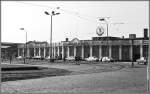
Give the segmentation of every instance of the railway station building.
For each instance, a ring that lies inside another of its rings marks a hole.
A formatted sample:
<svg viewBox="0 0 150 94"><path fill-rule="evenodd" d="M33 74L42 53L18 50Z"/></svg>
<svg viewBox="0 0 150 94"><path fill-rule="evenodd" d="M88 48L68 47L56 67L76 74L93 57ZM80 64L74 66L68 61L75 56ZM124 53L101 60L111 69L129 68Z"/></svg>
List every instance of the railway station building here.
<svg viewBox="0 0 150 94"><path fill-rule="evenodd" d="M141 57L148 57L148 51L149 39L148 34L148 30L147 28L143 30L142 29L143 35L143 37L136 37L136 34L129 34L129 38L119 37L113 37L109 36L103 37L92 37L92 39L90 40L81 40L77 38L70 40L67 37L65 41L63 41L56 43L52 43L52 46L50 47L49 43L45 41L44 42L32 41L27 42L25 46L25 44L20 44L17 46L18 50L18 56L22 56L23 57L25 56L30 57L34 57L39 56L44 58L49 56L49 50L51 50L50 56L54 58L60 56L58 57L64 58L72 56L78 56L84 58L86 58L90 56L101 57L106 57L104 56L110 57L116 60L121 61L126 61L135 60Z"/></svg>

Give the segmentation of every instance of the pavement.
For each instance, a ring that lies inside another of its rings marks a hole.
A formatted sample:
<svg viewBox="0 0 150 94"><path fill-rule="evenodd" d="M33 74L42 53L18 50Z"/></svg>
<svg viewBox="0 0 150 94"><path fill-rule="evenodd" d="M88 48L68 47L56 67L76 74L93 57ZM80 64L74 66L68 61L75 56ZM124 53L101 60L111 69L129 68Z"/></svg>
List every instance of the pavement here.
<svg viewBox="0 0 150 94"><path fill-rule="evenodd" d="M78 74L73 75L59 76L52 77L48 77L36 79L21 80L15 81L2 82L2 84L1 88L2 94L9 94L7 93L16 94L147 94L146 91L146 66L144 65L137 65L133 68L130 67L130 63L118 63L122 66L123 65L125 66L123 68L115 67L113 65L113 68L118 68L117 70L107 71L101 72L101 71L89 73L77 73L83 71L85 72L89 70L97 68L98 71L102 68L100 64L95 64L91 65L87 64L76 65L66 64L56 64L40 65L42 66L49 67L53 67L57 68L66 69L73 71ZM101 64L104 66L110 66L112 67L112 64ZM117 62L116 65L118 64Z"/></svg>

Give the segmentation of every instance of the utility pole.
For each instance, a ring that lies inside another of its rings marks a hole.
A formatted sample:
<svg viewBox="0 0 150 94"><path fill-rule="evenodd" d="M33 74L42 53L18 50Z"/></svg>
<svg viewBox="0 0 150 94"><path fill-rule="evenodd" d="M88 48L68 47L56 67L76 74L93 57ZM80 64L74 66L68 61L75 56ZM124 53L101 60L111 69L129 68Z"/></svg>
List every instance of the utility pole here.
<svg viewBox="0 0 150 94"><path fill-rule="evenodd" d="M24 54L24 65L26 63L27 55L27 31L23 28L21 28L19 29L25 31L25 41ZM25 53L26 51L26 55Z"/></svg>
<svg viewBox="0 0 150 94"><path fill-rule="evenodd" d="M150 31L149 34L149 45L148 52L148 56L147 69L147 94L150 94L150 80L149 82L150 76L149 72L150 68L149 69L150 65Z"/></svg>

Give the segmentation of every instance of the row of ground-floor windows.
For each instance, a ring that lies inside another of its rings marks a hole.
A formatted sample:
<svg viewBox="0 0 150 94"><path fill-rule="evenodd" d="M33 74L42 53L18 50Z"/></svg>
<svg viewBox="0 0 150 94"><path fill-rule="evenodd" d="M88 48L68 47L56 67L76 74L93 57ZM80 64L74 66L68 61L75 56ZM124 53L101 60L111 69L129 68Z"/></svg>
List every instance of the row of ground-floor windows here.
<svg viewBox="0 0 150 94"><path fill-rule="evenodd" d="M47 47L43 48L29 48L25 49L23 48L18 48L18 56L24 56L33 57L38 56L45 57L49 56L49 51L51 49L51 52L50 56L54 57L57 56L61 56L62 58L64 57L75 56L79 56L83 58L86 58L90 56L101 57L107 56L110 57L114 58L116 60L131 60L132 58L132 54L134 60L142 56L147 57L148 55L148 45L133 45L135 46L127 45L121 45L123 46L115 45L109 46L101 45L103 46L96 45L94 46L63 46L55 47L51 48L53 49ZM133 46L133 50L132 48Z"/></svg>

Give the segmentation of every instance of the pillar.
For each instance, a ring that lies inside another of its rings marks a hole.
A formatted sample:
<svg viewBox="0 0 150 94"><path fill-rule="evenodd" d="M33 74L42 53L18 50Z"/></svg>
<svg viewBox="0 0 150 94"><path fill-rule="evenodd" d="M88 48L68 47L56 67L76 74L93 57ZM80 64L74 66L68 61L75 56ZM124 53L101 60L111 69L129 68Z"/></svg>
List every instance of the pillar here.
<svg viewBox="0 0 150 94"><path fill-rule="evenodd" d="M44 59L46 55L46 50L45 52L46 48L44 46Z"/></svg>
<svg viewBox="0 0 150 94"><path fill-rule="evenodd" d="M67 48L67 52L68 52L67 54L68 58L70 53L69 50L69 45Z"/></svg>
<svg viewBox="0 0 150 94"><path fill-rule="evenodd" d="M49 48L49 53L48 53L51 58L52 49L50 45Z"/></svg>
<svg viewBox="0 0 150 94"><path fill-rule="evenodd" d="M18 58L20 55L20 49L18 47Z"/></svg>
<svg viewBox="0 0 150 94"><path fill-rule="evenodd" d="M84 59L84 46L82 44L82 54L81 52L82 56L82 59Z"/></svg>
<svg viewBox="0 0 150 94"><path fill-rule="evenodd" d="M41 49L39 47L39 56L41 56Z"/></svg>
<svg viewBox="0 0 150 94"><path fill-rule="evenodd" d="M122 60L122 47L123 46L119 45L119 60Z"/></svg>
<svg viewBox="0 0 150 94"><path fill-rule="evenodd" d="M74 58L76 55L76 46L74 46Z"/></svg>
<svg viewBox="0 0 150 94"><path fill-rule="evenodd" d="M130 49L130 60L133 60L133 48L132 50L133 46L131 44Z"/></svg>
<svg viewBox="0 0 150 94"><path fill-rule="evenodd" d="M56 47L54 47L54 57L56 57Z"/></svg>
<svg viewBox="0 0 150 94"><path fill-rule="evenodd" d="M34 58L36 55L35 52L36 54L36 49L34 47Z"/></svg>
<svg viewBox="0 0 150 94"><path fill-rule="evenodd" d="M90 46L90 57L92 57L92 46Z"/></svg>
<svg viewBox="0 0 150 94"><path fill-rule="evenodd" d="M102 45L99 45L99 58L103 57L102 56Z"/></svg>
<svg viewBox="0 0 150 94"><path fill-rule="evenodd" d="M30 57L30 50L31 49L27 48L27 57Z"/></svg>
<svg viewBox="0 0 150 94"><path fill-rule="evenodd" d="M58 49L57 52L58 56L60 56L59 53L60 53L59 49L59 45L57 48Z"/></svg>
<svg viewBox="0 0 150 94"><path fill-rule="evenodd" d="M64 58L64 47L62 45L62 58Z"/></svg>
<svg viewBox="0 0 150 94"><path fill-rule="evenodd" d="M51 48L51 57L53 57L53 45Z"/></svg>
<svg viewBox="0 0 150 94"><path fill-rule="evenodd" d="M109 45L109 56L111 59L112 56L112 54L111 51L112 53L111 48L113 46Z"/></svg>
<svg viewBox="0 0 150 94"><path fill-rule="evenodd" d="M143 45L141 43L140 48L140 57L143 57Z"/></svg>
<svg viewBox="0 0 150 94"><path fill-rule="evenodd" d="M22 55L24 58L24 52L25 54L24 47L22 51L23 55Z"/></svg>

